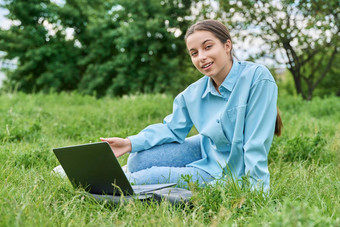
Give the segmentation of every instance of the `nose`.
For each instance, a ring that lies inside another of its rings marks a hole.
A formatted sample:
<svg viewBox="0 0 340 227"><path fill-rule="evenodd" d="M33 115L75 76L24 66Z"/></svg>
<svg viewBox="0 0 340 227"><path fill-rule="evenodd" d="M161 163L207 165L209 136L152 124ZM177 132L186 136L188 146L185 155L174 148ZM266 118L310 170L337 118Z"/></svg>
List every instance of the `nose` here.
<svg viewBox="0 0 340 227"><path fill-rule="evenodd" d="M206 55L202 52L200 52L198 56L199 61L203 62L204 61L207 59Z"/></svg>

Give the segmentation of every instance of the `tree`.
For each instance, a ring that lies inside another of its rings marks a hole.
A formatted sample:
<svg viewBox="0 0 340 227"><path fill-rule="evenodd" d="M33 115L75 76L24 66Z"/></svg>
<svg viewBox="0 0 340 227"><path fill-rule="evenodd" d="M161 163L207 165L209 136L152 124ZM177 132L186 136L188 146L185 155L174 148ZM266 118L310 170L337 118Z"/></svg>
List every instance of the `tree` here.
<svg viewBox="0 0 340 227"><path fill-rule="evenodd" d="M255 38L261 38L266 44L269 49L264 50L260 55L274 59L281 64L286 64L294 79L296 92L306 99L311 100L314 91L326 77L334 76L334 74L330 73L335 61L339 56L340 33L339 28L340 19L339 16L339 2L335 0L325 1L316 0L312 1L306 0L287 0L281 1L259 0L228 1L220 0L221 17L231 25L233 29L245 31L246 30L251 31L251 33L241 35L243 39L250 35ZM281 60L277 53L279 49L284 56Z"/></svg>
<svg viewBox="0 0 340 227"><path fill-rule="evenodd" d="M80 64L86 67L79 89L86 93L90 93L94 91L100 96L106 94L120 95L130 93L143 92L167 92L176 93L185 86L185 74L189 60L186 55L183 30L191 23L183 18L190 13L191 1L187 0L181 1L167 1L161 2L157 0L134 0L128 1L122 0L118 0L113 2L110 9L105 13L96 17L92 16L92 20L86 26L86 37L92 42L86 45L86 57L81 59ZM83 45L83 38L76 34L75 38L79 38L81 45Z"/></svg>
<svg viewBox="0 0 340 227"><path fill-rule="evenodd" d="M5 0L2 6L7 8L10 12L8 18L15 22L8 30L0 30L0 50L6 52L5 59L18 59L18 66L15 71L8 75L7 86L14 87L24 92L58 90L72 90L76 88L79 80L79 70L75 62L69 61L78 55L78 50L74 47L72 42L65 39L65 33L61 29L56 29L57 25L52 25L56 22L55 5L46 0L34 0L30 1L20 0ZM47 26L53 27L48 31ZM52 30L55 34L51 33Z"/></svg>
<svg viewBox="0 0 340 227"><path fill-rule="evenodd" d="M331 94L335 95L340 96L340 57L338 54L337 56L334 60L333 66L328 73L330 74L321 81L319 86L315 89L314 94L321 97L330 95ZM327 62L323 62L324 65Z"/></svg>
<svg viewBox="0 0 340 227"><path fill-rule="evenodd" d="M9 9L9 19L16 21L9 30L0 30L0 50L5 51L7 59L18 58L18 68L9 77L7 81L8 86L17 86L19 90L27 92L38 91L48 91L52 89L56 91L71 90L77 90L83 93L94 94L101 96L108 94L117 95L140 92L167 92L176 93L185 87L192 78L186 75L190 61L187 55L183 38L185 30L191 22L186 16L191 14L191 7L195 2L188 0L128 0L66 0L63 5L57 5L47 0L6 0L3 6Z"/></svg>

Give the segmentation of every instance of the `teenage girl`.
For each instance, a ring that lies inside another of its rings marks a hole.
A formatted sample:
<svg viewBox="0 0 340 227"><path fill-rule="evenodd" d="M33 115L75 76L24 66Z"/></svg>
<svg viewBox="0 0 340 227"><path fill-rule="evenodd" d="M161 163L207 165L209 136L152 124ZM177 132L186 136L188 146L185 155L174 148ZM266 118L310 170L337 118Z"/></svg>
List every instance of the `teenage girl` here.
<svg viewBox="0 0 340 227"><path fill-rule="evenodd" d="M262 65L244 61L239 61L233 57L233 49L231 37L227 28L220 22L213 20L205 20L192 25L187 31L185 37L186 46L193 64L204 76L189 86L174 99L173 112L165 118L163 123L150 125L136 135L125 138L100 138L109 143L114 153L118 157L129 152L127 177L136 184L145 184L166 183L183 181L182 175L191 175L191 180L201 183L207 183L221 178L227 174L239 179L243 176L248 175L253 186L268 190L270 175L268 169L268 155L274 134L280 135L282 123L277 108L277 86L269 70ZM189 138L185 138L194 125L200 134Z"/></svg>

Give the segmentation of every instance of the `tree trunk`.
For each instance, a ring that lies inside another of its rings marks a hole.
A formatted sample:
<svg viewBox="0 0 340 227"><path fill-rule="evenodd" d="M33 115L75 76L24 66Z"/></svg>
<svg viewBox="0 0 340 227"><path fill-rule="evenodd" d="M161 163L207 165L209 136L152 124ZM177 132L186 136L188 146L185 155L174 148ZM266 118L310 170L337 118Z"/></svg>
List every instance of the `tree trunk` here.
<svg viewBox="0 0 340 227"><path fill-rule="evenodd" d="M299 74L299 73L294 72L293 70L289 69L289 70L292 74L294 81L294 83L297 94L302 96L304 100L305 98L306 100L306 95L304 93L302 88L301 77Z"/></svg>
<svg viewBox="0 0 340 227"><path fill-rule="evenodd" d="M314 88L313 89L313 85L307 83L308 89L307 95L306 99L308 100L312 100Z"/></svg>

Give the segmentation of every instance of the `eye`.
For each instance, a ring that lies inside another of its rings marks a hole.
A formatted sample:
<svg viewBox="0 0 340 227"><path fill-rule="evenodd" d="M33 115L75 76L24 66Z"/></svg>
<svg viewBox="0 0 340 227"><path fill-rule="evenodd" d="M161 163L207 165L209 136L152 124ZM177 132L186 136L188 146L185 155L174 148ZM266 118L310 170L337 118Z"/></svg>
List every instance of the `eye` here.
<svg viewBox="0 0 340 227"><path fill-rule="evenodd" d="M196 50L195 52L191 52L191 55L192 57L197 56L198 52Z"/></svg>
<svg viewBox="0 0 340 227"><path fill-rule="evenodd" d="M204 48L206 49L210 49L213 45L208 45Z"/></svg>

